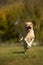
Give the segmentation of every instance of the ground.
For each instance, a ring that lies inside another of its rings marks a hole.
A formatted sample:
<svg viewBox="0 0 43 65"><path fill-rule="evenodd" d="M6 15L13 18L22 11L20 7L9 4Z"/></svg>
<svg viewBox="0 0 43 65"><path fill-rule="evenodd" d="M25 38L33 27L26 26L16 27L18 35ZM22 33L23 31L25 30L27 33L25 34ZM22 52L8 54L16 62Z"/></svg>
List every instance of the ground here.
<svg viewBox="0 0 43 65"><path fill-rule="evenodd" d="M0 65L43 65L43 46L33 47L32 47L28 49L26 54L25 55L23 47L19 46L0 46Z"/></svg>

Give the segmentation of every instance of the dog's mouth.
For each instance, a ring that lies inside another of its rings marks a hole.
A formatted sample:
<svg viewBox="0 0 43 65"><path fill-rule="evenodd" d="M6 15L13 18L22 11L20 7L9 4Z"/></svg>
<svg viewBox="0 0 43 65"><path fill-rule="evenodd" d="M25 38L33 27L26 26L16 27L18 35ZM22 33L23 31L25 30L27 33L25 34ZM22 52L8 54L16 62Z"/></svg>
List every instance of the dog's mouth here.
<svg viewBox="0 0 43 65"><path fill-rule="evenodd" d="M31 28L29 25L27 28L26 26L27 30L28 30L32 29Z"/></svg>

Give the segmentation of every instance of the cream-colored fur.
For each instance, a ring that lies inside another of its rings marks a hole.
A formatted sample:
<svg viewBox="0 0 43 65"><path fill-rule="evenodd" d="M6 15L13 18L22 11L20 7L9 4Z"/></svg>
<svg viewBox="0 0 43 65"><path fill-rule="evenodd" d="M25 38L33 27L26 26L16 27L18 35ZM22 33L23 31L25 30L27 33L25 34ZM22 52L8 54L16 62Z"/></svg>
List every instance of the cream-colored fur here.
<svg viewBox="0 0 43 65"><path fill-rule="evenodd" d="M27 26L25 28L30 26L32 28L24 31L25 32L24 36L25 34L25 36L22 37L19 41L25 40L24 41L27 43L28 47L31 47L35 37L34 33L33 26L32 22L25 22L25 26ZM27 32L28 30L28 33L26 33ZM25 39L23 39L23 38L24 38Z"/></svg>

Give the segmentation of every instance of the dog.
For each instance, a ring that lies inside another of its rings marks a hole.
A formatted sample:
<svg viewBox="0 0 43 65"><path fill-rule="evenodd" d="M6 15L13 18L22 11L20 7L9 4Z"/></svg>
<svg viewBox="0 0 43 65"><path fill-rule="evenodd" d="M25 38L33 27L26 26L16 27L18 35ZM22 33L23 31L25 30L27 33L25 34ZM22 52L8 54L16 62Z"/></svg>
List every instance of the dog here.
<svg viewBox="0 0 43 65"><path fill-rule="evenodd" d="M33 23L31 22L25 22L25 26L23 36L19 41L23 41L24 45L24 46L25 52L27 48L31 47L33 42L35 38L35 36L33 28Z"/></svg>

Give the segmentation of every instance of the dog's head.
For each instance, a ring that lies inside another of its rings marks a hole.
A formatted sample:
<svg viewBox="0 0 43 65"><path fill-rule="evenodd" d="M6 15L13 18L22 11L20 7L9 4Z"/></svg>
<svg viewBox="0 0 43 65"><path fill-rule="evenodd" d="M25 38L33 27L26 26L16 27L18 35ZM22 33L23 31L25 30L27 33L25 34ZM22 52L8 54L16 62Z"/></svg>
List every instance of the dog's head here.
<svg viewBox="0 0 43 65"><path fill-rule="evenodd" d="M32 22L25 22L25 26L27 30L29 30L33 29L33 25Z"/></svg>

